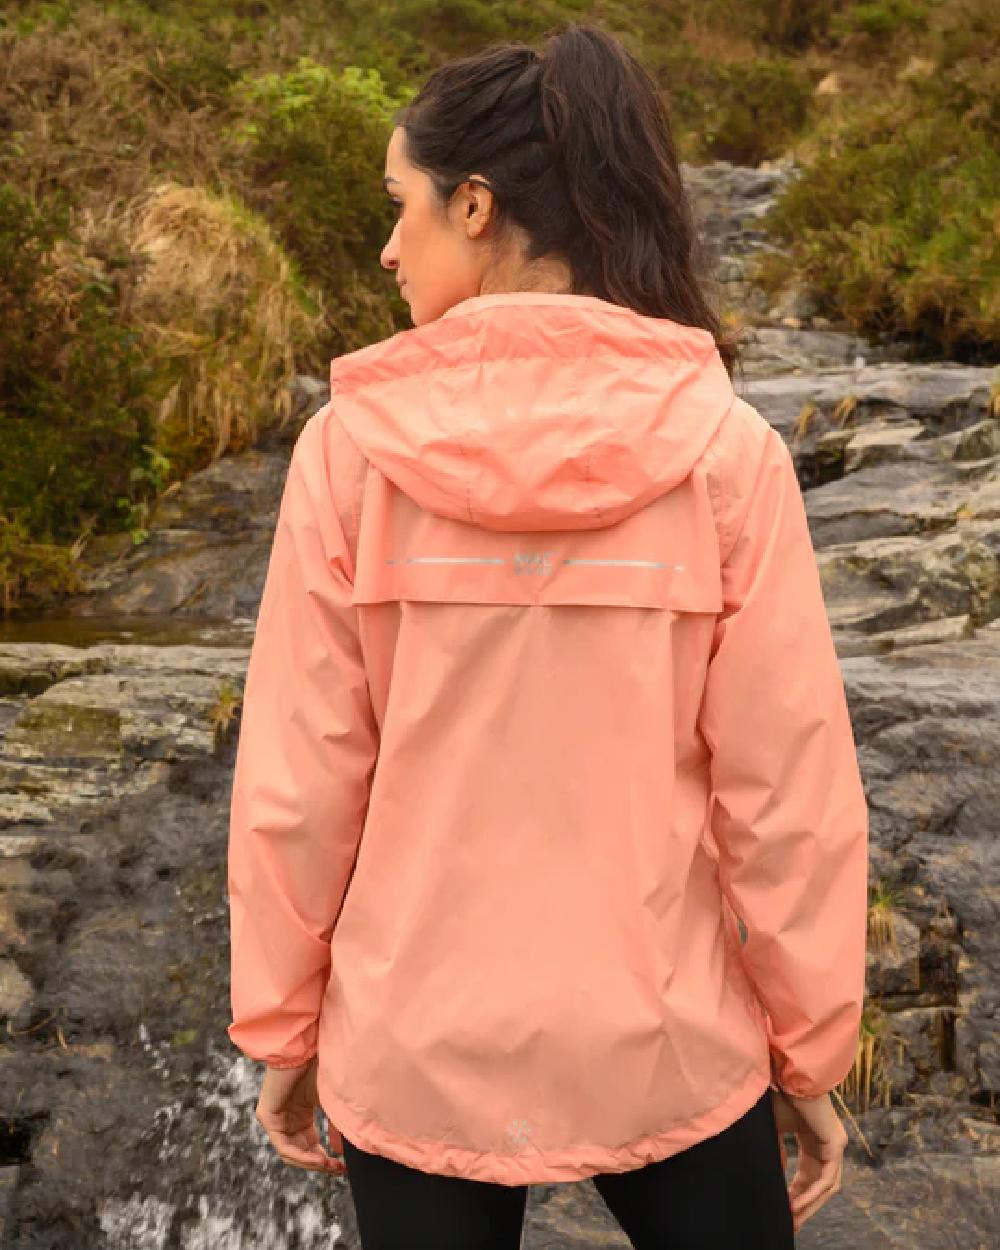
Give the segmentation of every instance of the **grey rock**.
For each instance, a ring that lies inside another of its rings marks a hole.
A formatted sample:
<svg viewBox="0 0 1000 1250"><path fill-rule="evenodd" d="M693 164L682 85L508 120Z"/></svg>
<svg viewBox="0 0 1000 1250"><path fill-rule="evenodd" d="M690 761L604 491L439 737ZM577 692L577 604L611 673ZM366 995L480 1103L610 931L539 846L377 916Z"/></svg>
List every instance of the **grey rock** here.
<svg viewBox="0 0 1000 1250"><path fill-rule="evenodd" d="M920 988L920 928L902 914L891 913L892 941L882 946L870 941L866 957L866 996L918 992Z"/></svg>
<svg viewBox="0 0 1000 1250"><path fill-rule="evenodd" d="M26 977L12 958L0 958L0 1019L19 1023L24 1009L31 1002L33 995L33 988L30 980Z"/></svg>

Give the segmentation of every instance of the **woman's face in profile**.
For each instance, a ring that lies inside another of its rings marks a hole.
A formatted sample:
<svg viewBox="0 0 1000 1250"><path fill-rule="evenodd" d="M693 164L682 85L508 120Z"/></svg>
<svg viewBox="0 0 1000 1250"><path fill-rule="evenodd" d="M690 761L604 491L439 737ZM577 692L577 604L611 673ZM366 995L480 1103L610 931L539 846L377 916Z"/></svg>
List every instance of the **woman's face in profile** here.
<svg viewBox="0 0 1000 1250"><path fill-rule="evenodd" d="M454 304L479 293L487 251L478 241L492 210L492 192L480 183L462 183L444 210L436 200L430 177L407 162L404 148L405 130L396 126L387 145L384 188L393 201L397 218L394 229L380 256L382 267L393 270L416 326L435 319Z"/></svg>

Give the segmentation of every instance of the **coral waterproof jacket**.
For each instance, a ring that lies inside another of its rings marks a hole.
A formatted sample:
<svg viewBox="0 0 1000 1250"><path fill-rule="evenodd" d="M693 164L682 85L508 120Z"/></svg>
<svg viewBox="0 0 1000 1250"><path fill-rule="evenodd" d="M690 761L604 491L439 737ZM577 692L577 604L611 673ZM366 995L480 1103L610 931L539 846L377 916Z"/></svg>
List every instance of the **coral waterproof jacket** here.
<svg viewBox="0 0 1000 1250"><path fill-rule="evenodd" d="M232 793L229 851L233 1041L247 1056L286 1068L317 1057L318 1098L331 1121L354 1144L421 1170L512 1185L627 1171L678 1152L734 1123L773 1084L797 1095L822 1095L846 1078L855 1057L864 986L869 824L851 724L797 477L783 438L733 389L711 334L586 295L519 292L471 296L430 322L333 360L330 400L303 425L290 461L250 656Z"/></svg>

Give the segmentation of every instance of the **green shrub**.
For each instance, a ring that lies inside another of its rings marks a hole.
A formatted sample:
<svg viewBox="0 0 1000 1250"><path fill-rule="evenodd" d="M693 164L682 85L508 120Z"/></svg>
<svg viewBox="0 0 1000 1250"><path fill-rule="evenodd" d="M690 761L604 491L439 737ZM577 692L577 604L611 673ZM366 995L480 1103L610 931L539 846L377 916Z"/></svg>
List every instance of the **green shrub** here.
<svg viewBox="0 0 1000 1250"><path fill-rule="evenodd" d="M182 41L176 42L167 48L157 48L155 55L147 54L146 63L152 89L161 91L168 104L182 106L191 110L207 106L223 106L231 87L240 77L240 71L232 62L230 48L223 43L205 40L199 32L194 32Z"/></svg>
<svg viewBox="0 0 1000 1250"><path fill-rule="evenodd" d="M918 351L975 356L1000 338L1000 252L997 245L996 188L1000 183L1000 153L982 132L957 126L947 115L901 116L898 99L875 111L870 108L839 129L826 151L781 195L763 226L780 248L762 272L771 287L795 277L819 292L826 312L846 318L863 332L911 336Z"/></svg>
<svg viewBox="0 0 1000 1250"><path fill-rule="evenodd" d="M138 398L144 387L143 365L138 357L134 331L119 320L116 293L103 276L86 267L67 242L67 206L57 198L39 205L9 184L0 184L0 614L41 603L55 594L80 589L73 542L97 526L120 527L122 520L119 498L138 498L132 476L142 438L148 435Z"/></svg>
<svg viewBox="0 0 1000 1250"><path fill-rule="evenodd" d="M802 49L826 39L829 33L831 20L835 17L837 10L843 6L844 0L754 0L752 7L759 9L763 20L763 36L769 44L792 49Z"/></svg>
<svg viewBox="0 0 1000 1250"><path fill-rule="evenodd" d="M690 156L700 159L722 159L755 166L762 160L780 155L809 121L812 90L807 73L791 59L762 57L726 64L704 62L696 68L689 63L677 68L686 81L684 94L677 97L676 104L694 135L696 146ZM682 50L670 58L675 65ZM673 93L669 79L666 88Z"/></svg>
<svg viewBox="0 0 1000 1250"><path fill-rule="evenodd" d="M418 82L445 59L475 52L493 40L508 39L534 42L567 18L585 20L596 10L608 10L611 21L630 29L649 23L649 12L657 12L661 6L647 6L640 12L627 0L598 3L590 0L445 0L340 0L337 9L339 56L346 63L377 66L387 82L396 85Z"/></svg>
<svg viewBox="0 0 1000 1250"><path fill-rule="evenodd" d="M771 47L793 50L801 50L825 40L829 33L831 21L848 0L710 0L688 0L683 7L697 20L715 29L743 33L751 39Z"/></svg>
<svg viewBox="0 0 1000 1250"><path fill-rule="evenodd" d="M926 29L928 19L928 5L920 0L870 0L870 2L852 4L844 11L834 16L831 21L831 31L841 37L853 34L861 34L877 40L888 40L906 31Z"/></svg>
<svg viewBox="0 0 1000 1250"><path fill-rule="evenodd" d="M252 180L251 200L268 218L308 279L329 295L337 314L328 329L341 340L333 345L337 352L361 345L375 333L392 332L385 316L391 285L379 279L378 256L392 230L392 215L381 182L393 111L413 95L413 90L390 96L377 70L352 67L335 70L302 56L293 72L246 77L233 89L242 109L241 120L230 135L244 147L246 164ZM373 309L354 324L337 305L341 295L355 287L357 271L366 271L382 291L383 312Z"/></svg>
<svg viewBox="0 0 1000 1250"><path fill-rule="evenodd" d="M80 7L71 0L8 0L4 11L0 13L0 30L9 29L20 35L28 34L41 27L57 30L65 29L72 23L75 11Z"/></svg>
<svg viewBox="0 0 1000 1250"><path fill-rule="evenodd" d="M34 384L34 369L53 314L40 293L41 285L49 271L48 256L55 242L65 232L68 215L65 203L53 198L42 212L12 184L3 181L0 185L0 396L28 396Z"/></svg>
<svg viewBox="0 0 1000 1250"><path fill-rule="evenodd" d="M919 109L927 115L946 111L961 127L978 129L989 135L994 144L1000 143L1000 94L995 86L1000 76L1000 6L993 0L952 0L934 15L934 26L928 41L928 51L934 68L920 81Z"/></svg>
<svg viewBox="0 0 1000 1250"><path fill-rule="evenodd" d="M148 377L135 329L120 318L116 293L103 274L75 252L66 236L63 209L36 206L15 188L0 186L0 389L0 515L18 514L31 535L46 541L70 541L90 517L102 524L115 523L118 496L131 496L131 473L151 432L140 402Z"/></svg>
<svg viewBox="0 0 1000 1250"><path fill-rule="evenodd" d="M18 609L44 605L57 595L81 591L83 583L76 562L74 548L34 540L24 519L16 514L6 516L0 511L0 616L10 616Z"/></svg>

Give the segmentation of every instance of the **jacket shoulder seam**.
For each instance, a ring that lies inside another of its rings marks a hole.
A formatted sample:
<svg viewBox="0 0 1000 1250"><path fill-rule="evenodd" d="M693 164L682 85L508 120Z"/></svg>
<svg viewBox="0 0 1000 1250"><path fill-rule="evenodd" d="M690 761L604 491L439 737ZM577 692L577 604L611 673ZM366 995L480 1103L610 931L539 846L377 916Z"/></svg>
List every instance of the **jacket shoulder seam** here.
<svg viewBox="0 0 1000 1250"><path fill-rule="evenodd" d="M351 581L355 575L360 528L361 505L367 476L368 459L350 435L340 418L332 396L330 400L309 419L322 422L324 434L333 426L336 430L332 439L323 438L331 458L328 477L332 504L336 509L351 561ZM346 500L343 496L344 486L348 487Z"/></svg>
<svg viewBox="0 0 1000 1250"><path fill-rule="evenodd" d="M723 565L728 560L736 543L757 477L768 439L775 438L785 447L784 441L771 424L748 402L737 396L704 451L709 466L706 478L720 536L720 554ZM741 485L745 476L748 485Z"/></svg>
<svg viewBox="0 0 1000 1250"><path fill-rule="evenodd" d="M729 470L725 462L724 450L731 433L733 414L736 405L734 401L723 416L703 452L706 463L706 481L718 534L721 563L725 563L732 545L728 515L733 491L727 477Z"/></svg>

